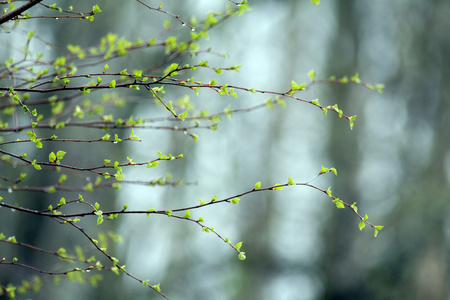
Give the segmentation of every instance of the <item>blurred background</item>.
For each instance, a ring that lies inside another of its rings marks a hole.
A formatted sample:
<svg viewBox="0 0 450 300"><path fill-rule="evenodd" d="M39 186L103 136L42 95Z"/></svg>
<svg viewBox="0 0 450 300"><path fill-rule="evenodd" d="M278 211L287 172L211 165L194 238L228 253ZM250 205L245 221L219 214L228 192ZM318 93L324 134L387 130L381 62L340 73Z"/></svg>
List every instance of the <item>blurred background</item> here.
<svg viewBox="0 0 450 300"><path fill-rule="evenodd" d="M240 261L234 251L212 234L202 232L198 226L160 216L124 216L109 226L122 236L122 242L113 246L114 253L132 274L154 283L161 282L162 291L173 299L450 299L450 35L450 2L444 0L323 1L318 7L307 1L250 1L251 10L240 17L232 18L211 30L209 40L201 43L212 51L182 62L192 64L207 59L211 66L224 67L242 63L240 73L194 75L201 81L216 77L217 82L264 90L289 91L290 81L309 82L307 73L314 68L318 78L350 76L357 72L363 82L385 84L384 93L380 94L357 85L316 84L300 96L307 100L319 98L321 105L337 105L348 115L358 115L352 132L345 120L307 104L286 100L286 105L233 114L231 120L224 118L216 131L197 130L198 142L179 132L159 130L136 130L135 134L144 142L124 144L109 151L117 155L144 162L159 151L176 155L183 153L184 159L164 164L153 170L135 168L124 171L127 180L149 179L169 173L186 184L178 187L148 187L123 185L119 191L96 191L84 195L86 200L121 209L126 202L130 209L168 209L198 204L199 199L226 198L252 189L256 181L261 181L263 187L286 182L289 175L297 182L304 182L316 176L322 165L336 168L339 176L328 174L312 182L325 189L331 186L334 195L350 203L357 202L360 213L368 214L373 224L385 226L376 239L371 229L358 230L359 219L349 210L340 210L323 194L305 187L290 187L279 191L249 194L237 205L215 205L190 213L196 218L201 217L220 234L235 243L241 240L248 259ZM163 38L161 23L168 16L147 10L137 2L99 1L103 14L95 15L95 23L63 20L31 20L18 29L35 30L43 41L33 43L32 49L50 57L63 54L67 44L92 45L109 31L133 39ZM63 280L57 286L47 285L32 299L120 299L159 299L157 294L129 278L111 273L95 288ZM87 245L76 233L39 220L27 224L0 210L0 231L25 242L57 247L62 240ZM238 99L200 90L199 96L188 94L197 107L218 113L231 104L234 109L250 107L265 102L265 95L238 92ZM209 10L224 10L227 1L164 1L164 9L188 19L192 14L201 20ZM64 195L13 192L8 197L22 204L47 206ZM164 49L133 54L116 64L142 68L164 55ZM3 29L0 38L0 56L4 61L23 45L16 43L19 30L8 33ZM163 108L137 104L122 112L126 116L166 115ZM72 161L96 162L104 156L84 144ZM16 268L1 267L0 278L30 278L35 274ZM176 99L185 96L185 90L169 89L166 98ZM0 256L17 255L18 248L11 249L0 243ZM176 35L183 36L190 30L172 20ZM41 263L40 259L24 253L23 261ZM92 8L90 1L79 1L78 5ZM0 193L6 199L7 185L3 183ZM46 185L49 178L41 178L37 185ZM120 95L130 100L137 94ZM226 52L228 59L213 53ZM71 130L67 134L88 134ZM43 229L36 233L36 224Z"/></svg>

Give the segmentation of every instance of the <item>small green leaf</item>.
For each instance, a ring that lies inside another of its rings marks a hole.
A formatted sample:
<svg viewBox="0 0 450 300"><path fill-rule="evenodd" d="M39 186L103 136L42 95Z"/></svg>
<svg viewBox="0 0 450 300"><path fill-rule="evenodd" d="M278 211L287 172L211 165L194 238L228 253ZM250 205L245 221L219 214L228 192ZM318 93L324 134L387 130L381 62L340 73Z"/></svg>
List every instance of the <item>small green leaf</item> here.
<svg viewBox="0 0 450 300"><path fill-rule="evenodd" d="M311 80L312 81L316 80L315 79L316 73L314 69L312 69L312 70L308 72L308 76Z"/></svg>
<svg viewBox="0 0 450 300"><path fill-rule="evenodd" d="M156 167L159 163L159 161L152 161L147 163L147 168L151 168Z"/></svg>
<svg viewBox="0 0 450 300"><path fill-rule="evenodd" d="M365 222L363 221L362 220L359 224L359 229L362 230L365 226Z"/></svg>
<svg viewBox="0 0 450 300"><path fill-rule="evenodd" d="M350 80L358 84L362 82L361 81L359 78L359 74L357 73L355 73L351 78Z"/></svg>
<svg viewBox="0 0 450 300"><path fill-rule="evenodd" d="M239 250L242 246L243 242L238 242L235 246L235 247L239 252Z"/></svg>
<svg viewBox="0 0 450 300"><path fill-rule="evenodd" d="M375 226L374 232L374 236L377 237L379 230L380 230L385 226Z"/></svg>
<svg viewBox="0 0 450 300"><path fill-rule="evenodd" d="M54 162L56 160L56 156L54 152L51 152L49 155L49 162Z"/></svg>
<svg viewBox="0 0 450 300"><path fill-rule="evenodd" d="M344 206L343 201L338 198L337 198L334 200L333 201L338 209L342 209L345 208L345 204Z"/></svg>
<svg viewBox="0 0 450 300"><path fill-rule="evenodd" d="M188 209L185 213L184 218L190 218L191 217L190 212Z"/></svg>
<svg viewBox="0 0 450 300"><path fill-rule="evenodd" d="M273 186L275 187L272 187L272 190L282 190L284 187L280 184L278 183Z"/></svg>
<svg viewBox="0 0 450 300"><path fill-rule="evenodd" d="M375 88L377 89L379 93L383 93L384 88L384 84L375 84Z"/></svg>
<svg viewBox="0 0 450 300"><path fill-rule="evenodd" d="M321 174L330 172L330 169L323 166L321 168L321 173L320 171Z"/></svg>
<svg viewBox="0 0 450 300"><path fill-rule="evenodd" d="M32 165L36 170L41 170L42 169L40 165L36 163L36 160L33 160Z"/></svg>
<svg viewBox="0 0 450 300"><path fill-rule="evenodd" d="M132 127L130 135L130 139L134 139L139 140L139 139L134 133L134 131Z"/></svg>
<svg viewBox="0 0 450 300"><path fill-rule="evenodd" d="M238 204L240 200L240 198L235 198L231 200L231 203L234 204Z"/></svg>
<svg viewBox="0 0 450 300"><path fill-rule="evenodd" d="M159 283L156 285L151 286L157 291L160 292L161 291L160 287L160 283Z"/></svg>
<svg viewBox="0 0 450 300"><path fill-rule="evenodd" d="M102 11L97 4L93 6L92 13L94 13L94 14L102 12Z"/></svg>
<svg viewBox="0 0 450 300"><path fill-rule="evenodd" d="M57 159L62 160L60 159L64 159L63 158L66 153L66 152L61 150L59 151L58 151L56 155Z"/></svg>
<svg viewBox="0 0 450 300"><path fill-rule="evenodd" d="M189 111L186 111L177 116L182 120L183 122L187 116L188 112Z"/></svg>
<svg viewBox="0 0 450 300"><path fill-rule="evenodd" d="M245 252L239 252L238 257L239 260L245 260L246 259Z"/></svg>
<svg viewBox="0 0 450 300"><path fill-rule="evenodd" d="M254 189L256 190L260 189L261 186L261 182L256 182L258 183L255 183Z"/></svg>
<svg viewBox="0 0 450 300"><path fill-rule="evenodd" d="M117 81L113 80L109 83L109 87L111 88L115 88L116 86L116 82Z"/></svg>
<svg viewBox="0 0 450 300"><path fill-rule="evenodd" d="M292 177L289 177L288 180L288 185L295 185L295 182Z"/></svg>
<svg viewBox="0 0 450 300"><path fill-rule="evenodd" d="M331 170L329 171L332 171L335 175L336 177L337 175L337 170L333 167L329 169Z"/></svg>

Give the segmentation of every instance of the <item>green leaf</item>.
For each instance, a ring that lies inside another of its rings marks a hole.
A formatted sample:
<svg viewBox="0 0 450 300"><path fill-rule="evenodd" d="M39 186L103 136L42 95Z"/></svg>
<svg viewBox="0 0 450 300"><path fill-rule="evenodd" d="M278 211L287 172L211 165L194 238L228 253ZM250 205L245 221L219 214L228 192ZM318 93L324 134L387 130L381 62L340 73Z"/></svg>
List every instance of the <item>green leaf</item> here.
<svg viewBox="0 0 450 300"><path fill-rule="evenodd" d="M321 174L330 172L330 169L323 166L321 168L321 173L320 171Z"/></svg>
<svg viewBox="0 0 450 300"><path fill-rule="evenodd" d="M111 88L115 88L116 86L116 82L117 81L113 80L109 83L109 87Z"/></svg>
<svg viewBox="0 0 450 300"><path fill-rule="evenodd" d="M182 120L183 122L187 116L188 112L189 111L186 111L177 116Z"/></svg>
<svg viewBox="0 0 450 300"><path fill-rule="evenodd" d="M94 14L102 12L102 11L97 4L93 6L92 13L94 13Z"/></svg>
<svg viewBox="0 0 450 300"><path fill-rule="evenodd" d="M97 219L97 225L98 225L102 224L104 220L102 216L100 214Z"/></svg>
<svg viewBox="0 0 450 300"><path fill-rule="evenodd" d="M158 285L151 286L157 291L160 292L161 291L160 287L160 283L156 284Z"/></svg>
<svg viewBox="0 0 450 300"><path fill-rule="evenodd" d="M61 150L59 151L58 151L56 155L57 159L62 160L60 159L64 159L63 158L66 153L66 152Z"/></svg>
<svg viewBox="0 0 450 300"><path fill-rule="evenodd" d="M152 161L147 163L147 168L157 167L156 166L160 163L157 161Z"/></svg>
<svg viewBox="0 0 450 300"><path fill-rule="evenodd" d="M356 115L349 117L349 121L350 129L352 130L354 126L354 122L356 118Z"/></svg>
<svg viewBox="0 0 450 300"><path fill-rule="evenodd" d="M238 251L242 246L243 242L238 242L235 246L235 247Z"/></svg>
<svg viewBox="0 0 450 300"><path fill-rule="evenodd" d="M120 181L123 180L123 175L120 171L116 171L118 172L113 176L117 179L116 180Z"/></svg>
<svg viewBox="0 0 450 300"><path fill-rule="evenodd" d="M41 170L42 169L40 165L36 163L36 160L33 160L32 162L32 166L37 170Z"/></svg>
<svg viewBox="0 0 450 300"><path fill-rule="evenodd" d="M344 206L343 201L338 198L337 198L334 200L332 201L337 205L335 206L339 209L341 209L345 208L345 204Z"/></svg>
<svg viewBox="0 0 450 300"><path fill-rule="evenodd" d="M308 76L311 80L312 81L316 80L315 79L316 73L314 69L313 69L308 72Z"/></svg>
<svg viewBox="0 0 450 300"><path fill-rule="evenodd" d="M384 84L375 84L375 88L377 89L379 93L382 93L384 89Z"/></svg>
<svg viewBox="0 0 450 300"><path fill-rule="evenodd" d="M139 140L139 139L134 133L134 131L132 127L130 135L130 139L134 139Z"/></svg>
<svg viewBox="0 0 450 300"><path fill-rule="evenodd" d="M238 257L239 260L245 260L246 259L245 252L239 252Z"/></svg>
<svg viewBox="0 0 450 300"><path fill-rule="evenodd" d="M282 190L284 187L280 184L278 183L273 186L275 187L272 187L272 190Z"/></svg>
<svg viewBox="0 0 450 300"><path fill-rule="evenodd" d="M256 190L260 189L261 186L261 182L256 182L258 183L255 183L254 189Z"/></svg>
<svg viewBox="0 0 450 300"><path fill-rule="evenodd" d="M295 183L292 177L289 177L288 180L288 185L295 185Z"/></svg>
<svg viewBox="0 0 450 300"><path fill-rule="evenodd" d="M337 170L333 167L329 169L331 170L329 171L332 171L335 175L336 177L337 175Z"/></svg>
<svg viewBox="0 0 450 300"><path fill-rule="evenodd" d="M238 204L240 200L240 198L235 198L231 200L231 203L234 204Z"/></svg>
<svg viewBox="0 0 450 300"><path fill-rule="evenodd" d="M361 221L359 224L359 229L362 230L365 226L366 225L364 221Z"/></svg>
<svg viewBox="0 0 450 300"><path fill-rule="evenodd" d="M311 0L312 4L320 5L318 4L320 4L320 0Z"/></svg>
<svg viewBox="0 0 450 300"><path fill-rule="evenodd" d="M374 232L374 236L377 237L379 230L380 230L385 226L375 226Z"/></svg>
<svg viewBox="0 0 450 300"><path fill-rule="evenodd" d="M184 218L190 218L191 217L190 212L188 209L185 213Z"/></svg>
<svg viewBox="0 0 450 300"><path fill-rule="evenodd" d="M358 84L362 82L361 81L359 78L359 74L357 73L355 73L351 78L350 80Z"/></svg>
<svg viewBox="0 0 450 300"><path fill-rule="evenodd" d="M56 160L56 156L54 152L51 152L49 155L49 162L54 162Z"/></svg>

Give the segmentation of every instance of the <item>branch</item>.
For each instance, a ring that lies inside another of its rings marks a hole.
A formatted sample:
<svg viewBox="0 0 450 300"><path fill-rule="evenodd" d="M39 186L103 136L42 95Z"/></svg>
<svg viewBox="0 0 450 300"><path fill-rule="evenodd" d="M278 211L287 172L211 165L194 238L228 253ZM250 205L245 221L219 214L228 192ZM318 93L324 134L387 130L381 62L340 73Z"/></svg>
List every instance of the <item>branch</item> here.
<svg viewBox="0 0 450 300"><path fill-rule="evenodd" d="M28 9L34 6L43 1L44 0L31 0L26 4L7 14L1 17L0 18L0 25L4 23L13 19Z"/></svg>

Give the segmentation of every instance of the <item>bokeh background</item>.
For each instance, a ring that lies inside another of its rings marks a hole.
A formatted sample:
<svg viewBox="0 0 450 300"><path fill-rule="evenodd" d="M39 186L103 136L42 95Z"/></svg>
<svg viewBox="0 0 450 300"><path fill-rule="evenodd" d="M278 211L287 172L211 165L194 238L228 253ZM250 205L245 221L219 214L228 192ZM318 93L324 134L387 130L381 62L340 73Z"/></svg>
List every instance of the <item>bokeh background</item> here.
<svg viewBox="0 0 450 300"><path fill-rule="evenodd" d="M348 115L358 115L354 129L350 131L347 121L330 112L325 118L321 110L303 103L286 101L286 106L234 114L231 120L224 118L216 131L198 130L198 142L181 133L161 130L135 130L143 142L126 144L109 151L142 162L157 151L184 155L183 159L158 166L156 170L126 169L125 176L129 180L156 177L169 172L186 184L178 187L148 187L124 185L119 191L96 191L84 197L118 209L127 203L130 209L167 209L199 203L197 199L224 198L247 191L259 180L265 186L286 182L289 175L297 182L307 181L318 173L322 165L337 167L338 175L323 176L313 183L323 188L332 187L333 194L350 203L357 202L360 213L368 214L372 223L385 226L376 239L370 229L359 231L357 218L348 210L338 210L326 195L304 187L292 187L276 192L254 193L242 198L239 205L218 205L190 212L233 242L242 241L247 260L239 261L235 252L210 233L204 233L196 226L160 216L124 216L109 227L122 235L122 242L113 246L116 255L130 272L151 282L161 282L161 289L173 299L450 299L450 35L450 2L443 0L322 1L317 7L308 1L259 1L249 1L252 10L237 18L232 18L211 30L210 39L201 43L212 51L182 62L192 63L207 59L215 67L243 64L239 73L195 75L202 81L215 76L218 82L265 90L288 91L290 81L308 82L307 72L315 68L318 78L350 76L358 72L363 82L386 84L382 95L356 85L316 84L302 95L305 99L319 98L321 105L337 104ZM32 48L50 57L64 53L66 44L92 45L108 32L145 40L165 37L160 24L168 16L146 10L138 2L109 1L98 2L102 10L93 23L62 20L32 20L15 30L2 30L0 38L0 56L4 60L20 48L20 30L36 30L42 41L33 43ZM127 277L107 274L97 288L62 280L57 286L45 285L42 293L32 299L159 299L156 294ZM38 245L53 245L70 238L79 243L77 234L37 219L22 220L0 211L1 231ZM196 105L218 113L231 103L233 108L244 108L263 103L268 97L240 92L236 100L200 90L200 95L188 94ZM164 9L181 16L203 18L210 10L223 10L228 1L164 1ZM134 54L116 64L137 68L161 57L164 49ZM43 207L62 196L14 192L7 196L22 204L40 202ZM135 104L122 113L138 116L165 115L164 108ZM102 159L102 154L83 147L72 159L87 163ZM0 278L31 278L34 274L19 269L1 267ZM11 249L1 244L0 256L20 255L20 248ZM40 263L42 258L24 252L24 261ZM173 21L176 35L183 36L189 30ZM167 89L173 99L185 96L185 91ZM80 7L92 8L91 1L79 1ZM3 184L0 193L5 198L8 186ZM228 59L213 53L227 52ZM44 176L36 185L47 185ZM75 130L67 134L81 134Z"/></svg>

